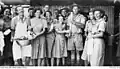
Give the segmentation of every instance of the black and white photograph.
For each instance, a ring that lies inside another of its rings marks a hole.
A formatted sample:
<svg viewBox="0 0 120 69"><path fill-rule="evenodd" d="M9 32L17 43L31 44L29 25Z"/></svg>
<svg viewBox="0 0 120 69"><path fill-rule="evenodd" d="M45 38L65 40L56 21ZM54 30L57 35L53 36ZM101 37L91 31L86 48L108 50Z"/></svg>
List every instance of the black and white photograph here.
<svg viewBox="0 0 120 69"><path fill-rule="evenodd" d="M0 0L0 66L19 66L26 67L24 66L33 67L57 67L67 67L74 67L89 67L96 66L100 67L101 66L105 67L110 66L120 66L120 0Z"/></svg>

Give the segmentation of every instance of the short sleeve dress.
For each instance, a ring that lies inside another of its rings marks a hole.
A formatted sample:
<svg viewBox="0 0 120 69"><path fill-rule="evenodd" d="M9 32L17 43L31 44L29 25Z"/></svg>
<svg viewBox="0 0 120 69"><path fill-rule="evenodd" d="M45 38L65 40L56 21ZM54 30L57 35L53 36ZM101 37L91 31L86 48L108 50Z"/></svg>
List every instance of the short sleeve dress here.
<svg viewBox="0 0 120 69"><path fill-rule="evenodd" d="M66 42L65 35L64 34L60 34L56 32L55 43L54 47L53 48L53 57L56 58L60 58L67 57L67 51ZM66 27L63 27L63 25L59 24L58 24L57 23L55 29L57 29L61 31Z"/></svg>
<svg viewBox="0 0 120 69"><path fill-rule="evenodd" d="M46 48L45 39L45 35L43 34L39 36L32 40L31 44L32 46L32 59L37 59L46 57ZM36 34L40 33L43 29L44 28L48 27L47 26L47 23L45 19L36 18L32 18L34 19L31 19L31 27L33 28L33 32Z"/></svg>
<svg viewBox="0 0 120 69"><path fill-rule="evenodd" d="M89 62L89 57L88 52L87 54L88 49L92 49L91 48L93 45L93 39L88 39L86 38L84 47L83 52L81 58L84 60L88 60ZM96 22L92 20L88 20L86 23L86 25L84 31L88 33L87 36L90 36L92 34L92 30L93 22ZM90 51L89 53L91 53ZM90 48L88 48L88 47L89 47Z"/></svg>
<svg viewBox="0 0 120 69"><path fill-rule="evenodd" d="M92 54L90 60L91 66L103 66L104 64L105 48L105 45L103 37L96 37L98 38L93 38L93 47ZM103 19L99 19L101 20L96 21L96 26L95 24L92 28L92 33L98 33L100 31L105 32L106 27L106 23Z"/></svg>

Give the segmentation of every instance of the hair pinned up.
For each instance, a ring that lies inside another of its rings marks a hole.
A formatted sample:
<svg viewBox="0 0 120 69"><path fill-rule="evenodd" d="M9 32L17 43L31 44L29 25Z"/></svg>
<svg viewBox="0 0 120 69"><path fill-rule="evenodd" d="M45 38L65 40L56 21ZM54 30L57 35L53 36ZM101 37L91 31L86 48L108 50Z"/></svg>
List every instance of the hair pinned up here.
<svg viewBox="0 0 120 69"><path fill-rule="evenodd" d="M44 17L46 17L46 13L49 12L52 17L52 12L51 11L47 11L44 13Z"/></svg>
<svg viewBox="0 0 120 69"><path fill-rule="evenodd" d="M28 10L29 13L30 10L34 10L33 6L32 8L31 6Z"/></svg>
<svg viewBox="0 0 120 69"><path fill-rule="evenodd" d="M40 10L41 15L43 12L41 8L35 8L34 12L37 12L35 11Z"/></svg>

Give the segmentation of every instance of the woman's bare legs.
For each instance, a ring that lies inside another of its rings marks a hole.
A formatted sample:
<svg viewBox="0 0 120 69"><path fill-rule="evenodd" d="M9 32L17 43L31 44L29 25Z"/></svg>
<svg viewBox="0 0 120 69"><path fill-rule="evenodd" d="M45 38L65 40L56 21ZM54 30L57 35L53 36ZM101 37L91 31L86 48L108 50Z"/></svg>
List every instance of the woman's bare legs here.
<svg viewBox="0 0 120 69"><path fill-rule="evenodd" d="M50 58L46 58L45 61L48 67L49 65L50 67L50 61L49 63Z"/></svg>
<svg viewBox="0 0 120 69"><path fill-rule="evenodd" d="M38 66L44 66L44 59L43 58L39 58L38 61Z"/></svg>
<svg viewBox="0 0 120 69"><path fill-rule="evenodd" d="M87 66L88 66L89 62L86 60L84 60L84 65Z"/></svg>
<svg viewBox="0 0 120 69"><path fill-rule="evenodd" d="M38 59L37 63L38 61L38 66L41 66L42 60L43 59Z"/></svg>
<svg viewBox="0 0 120 69"><path fill-rule="evenodd" d="M30 57L26 57L25 60L25 66L29 66L30 64L31 57L30 59Z"/></svg>
<svg viewBox="0 0 120 69"><path fill-rule="evenodd" d="M60 58L57 58L57 66L59 66Z"/></svg>
<svg viewBox="0 0 120 69"><path fill-rule="evenodd" d="M32 64L33 66L37 66L37 59L32 59Z"/></svg>
<svg viewBox="0 0 120 69"><path fill-rule="evenodd" d="M23 66L22 59L18 59L17 62L18 66Z"/></svg>
<svg viewBox="0 0 120 69"><path fill-rule="evenodd" d="M54 64L54 58L51 58L51 66L55 65Z"/></svg>
<svg viewBox="0 0 120 69"><path fill-rule="evenodd" d="M65 65L65 58L63 56L62 60L62 64Z"/></svg>
<svg viewBox="0 0 120 69"><path fill-rule="evenodd" d="M79 51L76 51L76 57L78 63L80 60L80 55Z"/></svg>
<svg viewBox="0 0 120 69"><path fill-rule="evenodd" d="M18 66L18 62L16 61L14 61L14 65L17 66Z"/></svg>
<svg viewBox="0 0 120 69"><path fill-rule="evenodd" d="M75 51L71 51L71 61L75 60Z"/></svg>

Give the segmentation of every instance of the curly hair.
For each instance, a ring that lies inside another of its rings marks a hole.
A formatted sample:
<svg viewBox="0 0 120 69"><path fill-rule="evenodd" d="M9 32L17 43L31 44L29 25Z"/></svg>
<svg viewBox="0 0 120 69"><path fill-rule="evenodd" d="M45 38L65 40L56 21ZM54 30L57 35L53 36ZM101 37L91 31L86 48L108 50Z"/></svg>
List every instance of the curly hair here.
<svg viewBox="0 0 120 69"><path fill-rule="evenodd" d="M44 13L44 17L46 17L46 14L47 12L50 13L51 17L52 16L52 12L51 11L47 11Z"/></svg>
<svg viewBox="0 0 120 69"><path fill-rule="evenodd" d="M35 8L34 11L35 13L38 9L42 15L43 12L41 8Z"/></svg>

